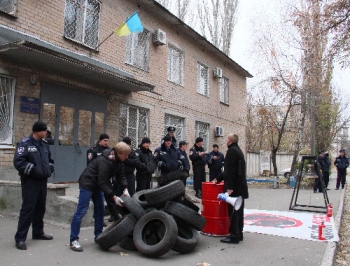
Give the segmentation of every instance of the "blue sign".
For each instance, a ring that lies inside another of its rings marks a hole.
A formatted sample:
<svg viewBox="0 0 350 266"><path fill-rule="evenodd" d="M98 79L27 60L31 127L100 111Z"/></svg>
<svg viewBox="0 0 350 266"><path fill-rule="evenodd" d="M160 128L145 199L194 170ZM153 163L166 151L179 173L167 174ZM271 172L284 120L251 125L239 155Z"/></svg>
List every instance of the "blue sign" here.
<svg viewBox="0 0 350 266"><path fill-rule="evenodd" d="M40 99L31 97L21 96L21 100L20 111L22 112L35 114L39 114L40 106Z"/></svg>

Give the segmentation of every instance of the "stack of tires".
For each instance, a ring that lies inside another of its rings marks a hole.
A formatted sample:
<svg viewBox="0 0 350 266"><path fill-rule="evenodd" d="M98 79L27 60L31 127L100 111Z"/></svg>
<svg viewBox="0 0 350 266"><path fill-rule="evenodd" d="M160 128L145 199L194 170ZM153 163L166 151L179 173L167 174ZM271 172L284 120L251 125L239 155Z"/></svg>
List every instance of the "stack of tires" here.
<svg viewBox="0 0 350 266"><path fill-rule="evenodd" d="M132 198L128 197L122 196L125 208L123 217L104 230L103 232L96 240L102 249L107 250L111 247L119 243L122 248L129 250L138 250L143 254L150 257L159 257L171 250L181 253L189 253L194 250L199 240L198 232L204 228L206 221L198 212L200 208L184 197L185 191L185 187L182 181L176 180L160 187L137 192Z"/></svg>

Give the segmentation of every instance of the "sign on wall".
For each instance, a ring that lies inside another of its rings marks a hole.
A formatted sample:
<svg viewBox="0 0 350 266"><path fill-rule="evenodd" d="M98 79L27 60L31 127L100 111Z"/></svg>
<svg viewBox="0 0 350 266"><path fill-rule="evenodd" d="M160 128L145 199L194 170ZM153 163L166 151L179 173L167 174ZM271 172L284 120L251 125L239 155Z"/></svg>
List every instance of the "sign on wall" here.
<svg viewBox="0 0 350 266"><path fill-rule="evenodd" d="M21 96L21 100L20 111L22 112L35 114L39 114L40 104L40 99L38 98L31 97Z"/></svg>

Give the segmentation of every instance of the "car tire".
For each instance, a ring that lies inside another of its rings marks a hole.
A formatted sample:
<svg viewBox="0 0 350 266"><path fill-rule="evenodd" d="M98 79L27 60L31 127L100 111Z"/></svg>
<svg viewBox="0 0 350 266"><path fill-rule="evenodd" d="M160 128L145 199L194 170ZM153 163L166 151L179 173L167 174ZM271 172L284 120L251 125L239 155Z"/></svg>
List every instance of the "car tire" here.
<svg viewBox="0 0 350 266"><path fill-rule="evenodd" d="M151 205L158 205L166 202L182 195L184 195L185 191L185 187L182 181L178 180L176 180L164 186L148 190L144 195L147 202Z"/></svg>
<svg viewBox="0 0 350 266"><path fill-rule="evenodd" d="M134 229L133 238L136 248L144 255L151 257L158 257L163 255L169 251L175 244L177 239L178 231L177 225L175 221L171 216L164 212L158 211L152 211L143 216L136 224ZM161 238L157 233L160 224L164 225L165 229L164 234Z"/></svg>
<svg viewBox="0 0 350 266"><path fill-rule="evenodd" d="M170 201L169 200L165 206L164 211L187 223L192 226L196 229L200 231L203 229L206 223L206 219L197 212L186 206L176 202Z"/></svg>
<svg viewBox="0 0 350 266"><path fill-rule="evenodd" d="M123 239L132 233L136 224L136 221L133 215L129 214L127 214L122 218L116 221L111 225L104 230L96 239L96 243L104 250L108 250L111 247L115 245Z"/></svg>
<svg viewBox="0 0 350 266"><path fill-rule="evenodd" d="M137 249L135 245L133 240L133 236L131 235L130 237L130 235L126 237L119 242L120 247L124 249L133 251L137 251Z"/></svg>
<svg viewBox="0 0 350 266"><path fill-rule="evenodd" d="M173 200L172 201L180 203L188 207L197 212L199 212L200 208L196 205L190 200L186 198L186 195L178 197Z"/></svg>
<svg viewBox="0 0 350 266"><path fill-rule="evenodd" d="M120 198L124 201L123 205L136 219L137 220L139 220L142 216L146 214L146 213L142 206L133 198L126 196L122 195Z"/></svg>
<svg viewBox="0 0 350 266"><path fill-rule="evenodd" d="M177 240L175 244L172 249L173 250L179 253L184 254L192 252L196 247L199 241L199 236L198 231L194 228L183 223L178 223L178 233Z"/></svg>

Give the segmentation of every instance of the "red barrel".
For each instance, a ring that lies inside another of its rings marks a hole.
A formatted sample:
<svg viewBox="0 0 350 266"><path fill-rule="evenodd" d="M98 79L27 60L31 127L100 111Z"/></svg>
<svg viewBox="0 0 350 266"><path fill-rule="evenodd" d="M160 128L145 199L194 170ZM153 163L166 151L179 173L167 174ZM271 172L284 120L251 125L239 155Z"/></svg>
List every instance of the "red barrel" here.
<svg viewBox="0 0 350 266"><path fill-rule="evenodd" d="M211 182L202 182L202 215L206 220L206 224L201 233L213 236L223 236L229 234L229 227L230 223L229 218L227 207L227 203L217 199L218 194L223 192L223 183L215 184Z"/></svg>

